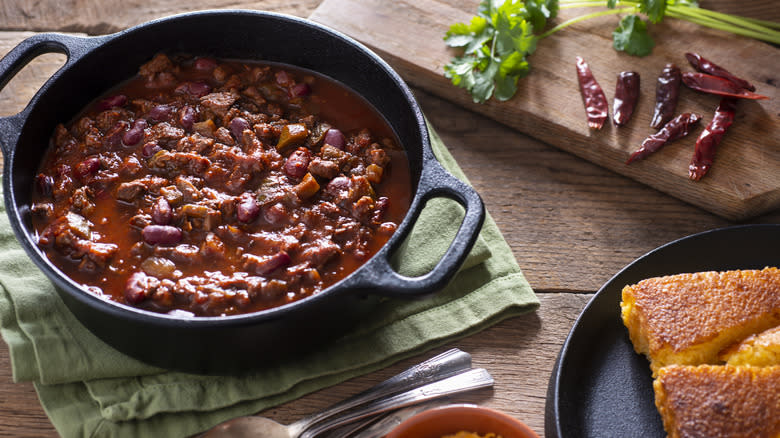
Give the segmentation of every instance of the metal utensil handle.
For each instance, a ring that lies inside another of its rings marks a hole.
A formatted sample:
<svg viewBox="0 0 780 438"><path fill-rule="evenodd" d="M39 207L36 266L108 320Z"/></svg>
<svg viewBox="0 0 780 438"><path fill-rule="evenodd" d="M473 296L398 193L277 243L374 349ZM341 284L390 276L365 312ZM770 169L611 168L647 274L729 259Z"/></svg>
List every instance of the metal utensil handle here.
<svg viewBox="0 0 780 438"><path fill-rule="evenodd" d="M452 376L464 370L471 368L471 355L456 348L452 349L414 366L390 378L367 390L334 405L320 412L304 418L290 425L290 426L302 431L327 418L366 403L409 390Z"/></svg>
<svg viewBox="0 0 780 438"><path fill-rule="evenodd" d="M405 407L444 396L481 388L491 387L494 382L492 376L484 369L473 369L451 377L387 398L375 401L337 418L317 424L304 432L300 438L313 438L326 431L357 420L373 415L391 410Z"/></svg>

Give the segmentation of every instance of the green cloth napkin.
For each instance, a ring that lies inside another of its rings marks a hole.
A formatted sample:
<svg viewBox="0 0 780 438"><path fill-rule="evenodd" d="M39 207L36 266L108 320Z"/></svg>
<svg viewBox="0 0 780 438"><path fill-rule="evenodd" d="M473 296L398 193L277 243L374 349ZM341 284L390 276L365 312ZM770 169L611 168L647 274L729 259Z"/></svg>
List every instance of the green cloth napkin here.
<svg viewBox="0 0 780 438"><path fill-rule="evenodd" d="M489 214L478 239L465 265L446 288L425 300L386 299L365 318L365 322L349 333L316 351L308 352L287 363L236 376L206 376L167 371L147 365L119 353L86 330L65 307L51 284L28 258L15 239L4 211L0 220L0 333L9 347L15 381L33 381L44 409L58 432L65 437L127 437L150 436L172 437L192 435L230 418L254 413L359 375L383 368L395 362L479 331L504 319L537 309L539 302L520 270L511 251ZM442 198L429 201L395 261L398 271L405 275L420 275L430 270L447 248L463 215L463 208L454 201ZM465 177L437 135L429 127L435 154L447 169L465 181Z"/></svg>

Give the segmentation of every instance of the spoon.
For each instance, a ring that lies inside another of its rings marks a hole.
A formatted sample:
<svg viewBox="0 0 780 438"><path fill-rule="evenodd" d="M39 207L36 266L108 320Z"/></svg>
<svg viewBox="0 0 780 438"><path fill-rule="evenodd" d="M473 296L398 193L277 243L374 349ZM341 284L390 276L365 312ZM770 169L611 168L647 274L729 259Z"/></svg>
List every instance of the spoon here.
<svg viewBox="0 0 780 438"><path fill-rule="evenodd" d="M410 368L391 378L386 380L367 390L334 405L320 412L303 418L289 425L283 425L265 417L255 416L240 417L224 422L205 432L201 437L208 438L249 436L257 438L297 438L307 429L318 422L363 404L385 397L415 388L454 375L471 367L471 355L458 349L452 349Z"/></svg>
<svg viewBox="0 0 780 438"><path fill-rule="evenodd" d="M490 387L494 382L489 373L484 369L471 369L441 380L402 393L365 404L342 415L334 417L315 424L298 435L301 438L315 438L330 430L367 417L453 394L475 389ZM255 438L290 438L288 427L268 420L263 417L241 417L250 421L222 423L226 428L217 427L208 432L206 437ZM252 418L261 420L254 422Z"/></svg>

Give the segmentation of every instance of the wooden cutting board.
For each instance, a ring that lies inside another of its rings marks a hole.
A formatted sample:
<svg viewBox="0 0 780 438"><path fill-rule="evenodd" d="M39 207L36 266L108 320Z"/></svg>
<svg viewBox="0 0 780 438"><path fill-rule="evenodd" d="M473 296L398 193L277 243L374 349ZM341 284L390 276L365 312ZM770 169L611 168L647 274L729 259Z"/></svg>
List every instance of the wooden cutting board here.
<svg viewBox="0 0 780 438"><path fill-rule="evenodd" d="M612 49L611 33L620 19L615 16L602 17L579 23L540 41L536 51L529 59L532 73L520 80L517 95L508 102L491 101L476 105L466 91L455 87L443 76L443 68L457 52L443 44L442 38L452 23L469 21L478 4L478 0L459 0L456 6L433 0L394 1L372 0L325 0L311 15L311 19L340 31L368 45L396 69L408 83L496 120L538 139L730 220L738 221L780 208L780 94L777 87L780 82L780 50L764 43L672 19L649 27L656 44L652 54L641 59ZM736 120L720 144L712 169L699 182L688 179L688 167L697 137L712 118L720 98L682 87L677 112L695 112L704 116L700 126L689 136L667 146L644 160L626 166L625 161L654 130L649 126L653 110L657 77L667 62L675 63L684 71L693 71L683 56L688 51L696 52L754 83L758 93L769 96L771 100L739 102ZM609 120L601 131L589 130L576 78L575 56L581 56L587 61L609 100L611 113L616 77L622 71L637 71L641 77L640 98L631 121L618 129ZM592 11L587 9L560 11L556 23Z"/></svg>

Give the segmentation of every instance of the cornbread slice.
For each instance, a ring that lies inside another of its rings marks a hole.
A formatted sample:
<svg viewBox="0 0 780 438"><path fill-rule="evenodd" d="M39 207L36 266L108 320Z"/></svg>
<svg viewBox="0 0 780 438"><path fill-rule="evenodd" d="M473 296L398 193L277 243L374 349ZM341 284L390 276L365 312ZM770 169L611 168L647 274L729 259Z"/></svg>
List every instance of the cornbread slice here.
<svg viewBox="0 0 780 438"><path fill-rule="evenodd" d="M739 344L725 350L720 355L720 359L730 365L735 366L746 365L763 367L767 366L780 365L780 326L778 326L758 334L752 335Z"/></svg>
<svg viewBox="0 0 780 438"><path fill-rule="evenodd" d="M726 347L755 333L780 325L780 271L775 267L769 267L762 270L737 270L733 271L688 273L647 279L625 287L622 291L621 314L635 349L649 358L654 377L661 367L671 364L713 364L718 362L718 353Z"/></svg>
<svg viewBox="0 0 780 438"><path fill-rule="evenodd" d="M780 366L764 367L743 367L703 365L697 366L682 366L672 365L659 369L658 377L653 384L656 397L655 404L663 419L664 427L670 438L707 437L734 438L780 438Z"/></svg>

